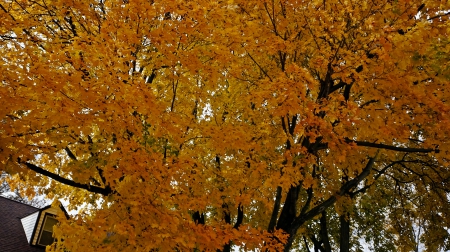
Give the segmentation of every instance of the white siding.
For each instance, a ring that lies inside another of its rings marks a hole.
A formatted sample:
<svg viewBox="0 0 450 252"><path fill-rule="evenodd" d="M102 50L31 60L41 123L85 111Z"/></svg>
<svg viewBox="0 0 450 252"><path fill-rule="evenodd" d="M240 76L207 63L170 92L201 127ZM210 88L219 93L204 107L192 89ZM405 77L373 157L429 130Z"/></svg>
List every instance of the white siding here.
<svg viewBox="0 0 450 252"><path fill-rule="evenodd" d="M36 212L23 218L21 218L21 220L26 236L29 244L36 222L37 218L39 214L39 211Z"/></svg>
<svg viewBox="0 0 450 252"><path fill-rule="evenodd" d="M36 245L39 237L44 218L46 213L53 214L53 215L57 215L61 210L57 208L51 207L47 209L43 211L42 211L39 219L37 223L36 233L35 234L33 240L31 244L34 245Z"/></svg>

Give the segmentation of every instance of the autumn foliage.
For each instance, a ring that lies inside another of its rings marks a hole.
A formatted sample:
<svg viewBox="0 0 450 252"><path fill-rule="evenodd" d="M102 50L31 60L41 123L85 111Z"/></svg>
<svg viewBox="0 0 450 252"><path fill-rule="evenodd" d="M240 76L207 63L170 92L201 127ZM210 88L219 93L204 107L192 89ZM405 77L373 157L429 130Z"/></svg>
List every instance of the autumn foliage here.
<svg viewBox="0 0 450 252"><path fill-rule="evenodd" d="M450 79L449 2L433 0L350 0L306 1L286 0L174 1L148 0L53 0L0 0L0 170L9 173L8 184L27 183L29 196L37 189L52 199L66 199L79 213L55 228L56 242L51 251L228 251L233 248L279 251L317 249L323 251L359 251L363 240L379 251L412 251L420 246L432 251L450 248L450 144Z"/></svg>

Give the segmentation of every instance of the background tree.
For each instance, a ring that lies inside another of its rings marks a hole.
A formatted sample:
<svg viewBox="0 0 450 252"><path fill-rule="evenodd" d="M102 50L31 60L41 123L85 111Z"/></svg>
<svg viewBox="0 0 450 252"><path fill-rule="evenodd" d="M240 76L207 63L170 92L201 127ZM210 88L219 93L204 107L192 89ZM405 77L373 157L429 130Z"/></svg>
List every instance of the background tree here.
<svg viewBox="0 0 450 252"><path fill-rule="evenodd" d="M51 197L69 199L72 208L89 203L75 218L62 221L56 232L59 242L52 249L77 251L194 250L230 250L234 244L245 250L257 248L289 251L292 247L322 251L360 249L358 235L386 250L408 251L417 249L418 241L433 252L448 246L449 206L448 85L448 4L435 1L224 1L51 1L6 1L0 1L1 98L4 104L0 111L2 139L0 143L2 170L14 175L11 184L25 181ZM92 233L91 240L85 237L86 230Z"/></svg>

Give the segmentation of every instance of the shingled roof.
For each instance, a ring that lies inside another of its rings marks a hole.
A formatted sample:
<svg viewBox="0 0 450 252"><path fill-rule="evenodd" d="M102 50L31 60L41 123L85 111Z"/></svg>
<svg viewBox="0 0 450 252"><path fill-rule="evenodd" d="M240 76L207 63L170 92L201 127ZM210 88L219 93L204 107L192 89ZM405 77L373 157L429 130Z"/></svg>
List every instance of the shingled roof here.
<svg viewBox="0 0 450 252"><path fill-rule="evenodd" d="M28 243L26 235L23 227L21 222L21 218L36 212L40 210L40 209L21 203L0 196L0 251L5 252L41 252L45 251L45 248L32 246Z"/></svg>

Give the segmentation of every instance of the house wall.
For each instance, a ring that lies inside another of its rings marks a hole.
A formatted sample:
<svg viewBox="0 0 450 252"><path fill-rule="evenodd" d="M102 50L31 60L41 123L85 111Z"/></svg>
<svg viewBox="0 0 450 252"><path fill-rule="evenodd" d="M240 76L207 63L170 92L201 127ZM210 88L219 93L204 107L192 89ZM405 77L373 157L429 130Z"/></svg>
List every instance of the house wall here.
<svg viewBox="0 0 450 252"><path fill-rule="evenodd" d="M38 221L35 235L34 235L32 244L35 245L37 244L37 241L40 235L41 228L43 224L44 218L46 213L48 213L53 215L57 215L59 211L58 210L58 209L52 207L47 209L43 211L42 211Z"/></svg>
<svg viewBox="0 0 450 252"><path fill-rule="evenodd" d="M39 211L36 212L23 218L21 218L22 225L24 229L28 243L30 243L30 241L34 228L35 224L39 214Z"/></svg>

